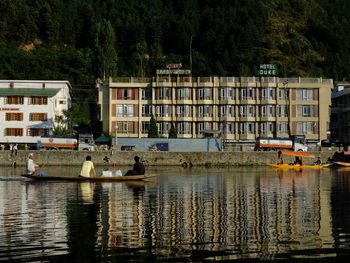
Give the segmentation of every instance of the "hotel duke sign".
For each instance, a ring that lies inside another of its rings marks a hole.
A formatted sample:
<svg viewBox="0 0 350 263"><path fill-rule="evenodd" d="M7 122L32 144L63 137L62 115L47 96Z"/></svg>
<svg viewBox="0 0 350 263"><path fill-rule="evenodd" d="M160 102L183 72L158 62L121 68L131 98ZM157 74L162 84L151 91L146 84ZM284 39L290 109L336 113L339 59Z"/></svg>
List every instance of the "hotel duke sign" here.
<svg viewBox="0 0 350 263"><path fill-rule="evenodd" d="M260 64L259 70L257 70L257 75L262 76L276 76L278 74L277 65L275 64Z"/></svg>

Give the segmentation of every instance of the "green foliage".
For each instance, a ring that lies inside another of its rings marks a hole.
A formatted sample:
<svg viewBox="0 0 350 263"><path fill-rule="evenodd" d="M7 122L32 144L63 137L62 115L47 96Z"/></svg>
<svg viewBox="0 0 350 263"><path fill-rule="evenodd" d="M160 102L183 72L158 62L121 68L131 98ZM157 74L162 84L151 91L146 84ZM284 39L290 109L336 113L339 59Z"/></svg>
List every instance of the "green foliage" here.
<svg viewBox="0 0 350 263"><path fill-rule="evenodd" d="M52 131L52 135L60 137L74 137L75 135L75 131L62 125L59 125L55 127L54 128Z"/></svg>
<svg viewBox="0 0 350 263"><path fill-rule="evenodd" d="M0 79L68 79L73 85L89 85L93 87L96 78L115 76L153 76L157 68L163 68L165 63L181 62L184 68L190 68L190 53L192 58L193 76L221 75L226 76L254 75L257 66L262 63L277 63L282 76L297 77L295 76L326 77L341 79L350 77L350 50L348 46L350 38L350 0L329 1L321 0L247 0L243 1L221 0L136 0L132 1L118 0L103 1L99 0L2 0L0 4Z"/></svg>
<svg viewBox="0 0 350 263"><path fill-rule="evenodd" d="M158 131L157 124L156 126L156 121L153 115L152 114L150 121L150 127L148 133L148 138L158 138L160 137Z"/></svg>
<svg viewBox="0 0 350 263"><path fill-rule="evenodd" d="M173 122L171 122L171 127L169 131L169 136L167 137L172 138L177 138L177 131L175 127Z"/></svg>

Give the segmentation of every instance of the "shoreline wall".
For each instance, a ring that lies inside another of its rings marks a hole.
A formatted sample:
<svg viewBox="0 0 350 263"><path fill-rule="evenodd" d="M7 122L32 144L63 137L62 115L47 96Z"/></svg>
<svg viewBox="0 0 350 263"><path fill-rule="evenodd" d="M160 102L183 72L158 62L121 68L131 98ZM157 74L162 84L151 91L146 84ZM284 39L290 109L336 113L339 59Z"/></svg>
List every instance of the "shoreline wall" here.
<svg viewBox="0 0 350 263"><path fill-rule="evenodd" d="M81 165L85 159L87 155L91 155L93 161L95 165L104 165L113 164L117 166L126 166L133 163L134 156L138 155L144 162L147 166L180 166L185 167L200 166L204 167L237 166L255 166L264 165L267 163L277 163L277 152L187 152L156 152L110 151L96 151L92 152L82 151L70 151L66 150L56 151L47 151L43 150L37 151L19 151L17 156L11 156L11 150L0 151L0 166L11 166L15 165L20 166L25 166L25 159L29 152L34 153L36 163L48 166L70 166ZM334 151L324 151L320 152L307 152L313 154L316 158L305 158L305 164L312 164L319 156L324 163L328 158L333 156ZM294 161L294 156L284 156L284 163L289 163ZM109 162L107 163L103 160L107 155Z"/></svg>

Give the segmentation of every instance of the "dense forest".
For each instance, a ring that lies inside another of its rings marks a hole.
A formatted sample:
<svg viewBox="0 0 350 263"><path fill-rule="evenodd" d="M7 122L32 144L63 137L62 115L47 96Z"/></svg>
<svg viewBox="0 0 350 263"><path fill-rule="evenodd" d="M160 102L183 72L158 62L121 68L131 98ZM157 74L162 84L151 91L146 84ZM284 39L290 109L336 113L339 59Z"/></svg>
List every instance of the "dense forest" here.
<svg viewBox="0 0 350 263"><path fill-rule="evenodd" d="M78 101L88 98L96 79L111 76L153 76L157 68L163 68L166 63L182 63L183 68L192 68L193 76L253 76L260 63L274 63L278 65L280 76L324 77L339 80L350 78L350 49L348 44L350 36L350 1L346 0L104 0L0 0L0 79L63 79L71 82ZM76 105L76 112L90 111L82 106Z"/></svg>

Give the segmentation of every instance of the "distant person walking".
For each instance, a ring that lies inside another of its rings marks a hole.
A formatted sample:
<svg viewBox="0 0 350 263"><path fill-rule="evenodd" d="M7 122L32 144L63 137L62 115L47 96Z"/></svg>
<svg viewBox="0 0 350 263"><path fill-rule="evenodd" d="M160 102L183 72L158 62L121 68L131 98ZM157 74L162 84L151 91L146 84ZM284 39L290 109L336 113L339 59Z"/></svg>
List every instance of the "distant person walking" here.
<svg viewBox="0 0 350 263"><path fill-rule="evenodd" d="M143 175L145 174L145 166L140 162L140 158L137 156L134 157L135 162L133 166L133 170L130 170L123 176Z"/></svg>
<svg viewBox="0 0 350 263"><path fill-rule="evenodd" d="M15 144L12 149L13 154L16 156L17 156L18 152L18 144Z"/></svg>
<svg viewBox="0 0 350 263"><path fill-rule="evenodd" d="M80 176L85 177L91 177L91 170L93 173L93 177L96 177L96 173L93 162L91 160L91 156L87 156L85 161L83 163L82 168L80 174Z"/></svg>

